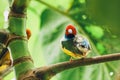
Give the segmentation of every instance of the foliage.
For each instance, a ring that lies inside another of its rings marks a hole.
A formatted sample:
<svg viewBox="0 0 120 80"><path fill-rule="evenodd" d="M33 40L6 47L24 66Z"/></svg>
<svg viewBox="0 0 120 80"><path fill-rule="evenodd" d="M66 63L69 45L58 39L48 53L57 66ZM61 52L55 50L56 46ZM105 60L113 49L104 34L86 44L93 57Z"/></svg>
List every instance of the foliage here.
<svg viewBox="0 0 120 80"><path fill-rule="evenodd" d="M0 28L3 28L5 26L4 15L6 10L8 10L8 5L7 1L1 0L0 3L1 7L0 12Z"/></svg>
<svg viewBox="0 0 120 80"><path fill-rule="evenodd" d="M115 6L118 2L112 1L113 0L108 1L100 0L64 0L66 1L58 0L57 1L51 0L45 0L45 3L39 2L41 1L36 1L32 0L30 5L28 9L27 22L27 27L31 29L32 33L32 36L29 41L29 49L31 54L34 61L35 66L37 67L45 65L48 65L61 62L63 61L67 61L71 58L70 57L63 53L60 48L60 40L64 35L65 26L69 24L74 24L77 28L79 33L86 36L90 41L92 45L93 51L92 49L91 53L87 56L90 57L97 55L101 55L113 53L120 52L120 48L119 43L120 45L119 36L119 24L118 19L119 15L117 14L117 10L113 10L119 5ZM115 61L115 62L104 63L90 66L82 67L77 68L65 71L52 78L52 80L103 80L114 80L116 74L118 70L119 64L120 66L119 61ZM5 0L1 0L0 3L2 7L1 8L0 13L2 13L0 16L0 27L3 27L5 23L4 22L3 12L5 11L8 5ZM13 78L13 73L12 73L4 78L7 80L10 78ZM108 5L107 1L108 2L110 3ZM114 14L113 18L111 15L113 15ZM49 4L51 5L46 5ZM107 8L106 6L107 3Z"/></svg>
<svg viewBox="0 0 120 80"><path fill-rule="evenodd" d="M97 23L107 25L103 27L107 27L107 29L109 29L112 33L117 35L118 36L119 36L119 32L120 33L118 29L120 25L119 21L120 19L119 15L120 13L119 7L120 7L119 5L120 1L118 0L113 0L115 1L111 0L105 0L107 1L101 0L86 0L87 4L86 2L87 6L87 12L91 17L93 20L97 21Z"/></svg>

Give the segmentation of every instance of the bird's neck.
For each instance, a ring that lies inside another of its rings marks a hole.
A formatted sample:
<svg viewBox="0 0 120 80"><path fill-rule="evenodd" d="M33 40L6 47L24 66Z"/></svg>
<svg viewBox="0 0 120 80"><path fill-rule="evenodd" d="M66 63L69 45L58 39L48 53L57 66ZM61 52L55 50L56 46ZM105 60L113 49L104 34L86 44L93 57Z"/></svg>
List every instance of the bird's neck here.
<svg viewBox="0 0 120 80"><path fill-rule="evenodd" d="M65 35L65 38L69 40L74 38L76 36L72 34L68 34L70 35Z"/></svg>

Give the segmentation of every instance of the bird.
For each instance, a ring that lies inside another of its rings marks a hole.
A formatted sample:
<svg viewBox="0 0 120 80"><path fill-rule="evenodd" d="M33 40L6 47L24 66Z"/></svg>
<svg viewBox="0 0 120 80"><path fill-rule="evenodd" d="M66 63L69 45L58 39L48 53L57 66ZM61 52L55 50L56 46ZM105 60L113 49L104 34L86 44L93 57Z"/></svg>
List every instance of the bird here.
<svg viewBox="0 0 120 80"><path fill-rule="evenodd" d="M63 52L70 56L71 56L70 60L74 59L78 59L85 58L88 53L90 52L91 48L90 44L87 38L80 34L78 34L76 29L75 26L74 26L70 24L66 26L65 33L63 37L60 42L61 46Z"/></svg>
<svg viewBox="0 0 120 80"><path fill-rule="evenodd" d="M10 67L12 66L13 61L11 59L10 52L7 47L3 44L0 43L0 50L1 48L0 53L0 74L6 70ZM26 31L26 36L27 34L26 38L29 40L31 36L31 30L27 28Z"/></svg>

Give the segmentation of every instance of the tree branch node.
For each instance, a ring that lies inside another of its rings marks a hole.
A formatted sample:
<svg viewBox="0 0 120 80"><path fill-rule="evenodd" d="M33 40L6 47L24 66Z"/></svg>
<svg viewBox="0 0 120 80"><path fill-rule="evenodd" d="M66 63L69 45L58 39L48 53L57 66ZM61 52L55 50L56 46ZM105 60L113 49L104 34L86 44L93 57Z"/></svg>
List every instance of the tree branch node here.
<svg viewBox="0 0 120 80"><path fill-rule="evenodd" d="M27 15L22 13L18 13L14 12L11 10L9 14L8 18L11 17L23 18L27 18Z"/></svg>
<svg viewBox="0 0 120 80"><path fill-rule="evenodd" d="M33 64L33 61L31 57L29 56L23 56L19 58L18 58L13 61L13 66L14 66L21 63L25 61L31 61Z"/></svg>

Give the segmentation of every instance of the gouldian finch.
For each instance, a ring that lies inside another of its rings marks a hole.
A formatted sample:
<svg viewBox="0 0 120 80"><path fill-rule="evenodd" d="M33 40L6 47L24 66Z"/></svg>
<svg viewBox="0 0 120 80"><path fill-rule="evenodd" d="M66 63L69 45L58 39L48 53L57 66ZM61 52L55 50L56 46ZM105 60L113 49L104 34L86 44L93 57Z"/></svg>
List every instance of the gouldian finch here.
<svg viewBox="0 0 120 80"><path fill-rule="evenodd" d="M79 59L80 58L84 58L89 52L91 48L88 40L83 36L78 34L76 28L72 25L68 25L66 28L64 37L63 38L61 41L61 44L63 52L70 56L71 56L71 58Z"/></svg>
<svg viewBox="0 0 120 80"><path fill-rule="evenodd" d="M3 48L2 52L0 54L0 75L2 73L10 67L12 63L12 61L10 57L10 54L7 48Z"/></svg>
<svg viewBox="0 0 120 80"><path fill-rule="evenodd" d="M12 62L13 63L10 56L10 53L7 47L6 48L4 44L4 47L1 43L0 47L1 45L0 58L0 74L6 70L11 66L12 66ZM31 31L28 29L26 29L26 32L27 36L26 36L28 40L31 36Z"/></svg>

